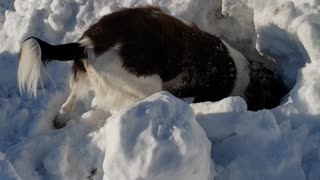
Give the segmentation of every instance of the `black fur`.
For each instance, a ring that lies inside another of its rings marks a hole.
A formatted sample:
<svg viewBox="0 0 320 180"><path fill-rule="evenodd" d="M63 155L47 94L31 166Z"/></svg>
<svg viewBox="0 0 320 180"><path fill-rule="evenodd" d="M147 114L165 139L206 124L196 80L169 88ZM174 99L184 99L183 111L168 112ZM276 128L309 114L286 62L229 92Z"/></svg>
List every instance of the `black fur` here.
<svg viewBox="0 0 320 180"><path fill-rule="evenodd" d="M275 73L268 69L258 62L252 62L250 65L251 74L250 75L250 83L245 92L245 97L248 105L248 109L255 111L262 109L270 109L275 107L279 105L281 99L284 95L288 93L289 89L284 85L281 79Z"/></svg>
<svg viewBox="0 0 320 180"><path fill-rule="evenodd" d="M70 61L79 60L87 57L86 53L85 52L85 47L83 47L79 44L77 43L73 43L58 45L51 45L46 42L43 41L38 38L34 37L30 37L25 40L26 41L31 38L36 39L39 45L40 45L41 51L41 58L44 63L46 63L49 61L53 60L66 61Z"/></svg>
<svg viewBox="0 0 320 180"><path fill-rule="evenodd" d="M87 72L86 71L83 63L81 60L88 57L86 53L85 48L78 43L71 43L59 45L52 45L38 38L34 37L30 37L25 40L26 41L31 38L36 40L40 46L41 50L41 59L44 64L46 64L50 61L54 60L63 61L74 61L72 69L73 71L75 81L79 78L79 74Z"/></svg>

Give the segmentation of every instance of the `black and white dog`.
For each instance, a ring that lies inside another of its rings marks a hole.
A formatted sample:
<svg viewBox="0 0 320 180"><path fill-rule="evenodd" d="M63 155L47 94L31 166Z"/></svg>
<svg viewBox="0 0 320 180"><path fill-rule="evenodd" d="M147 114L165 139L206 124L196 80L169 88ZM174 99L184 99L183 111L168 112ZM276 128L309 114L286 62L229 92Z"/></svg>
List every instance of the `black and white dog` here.
<svg viewBox="0 0 320 180"><path fill-rule="evenodd" d="M243 55L218 38L201 30L193 24L189 24L166 14L157 7L142 7L138 8L129 8L104 16L86 31L78 42L59 45L51 45L35 37L30 37L24 41L20 54L18 73L19 90L26 90L35 96L43 65L52 60L65 61L73 61L73 76L70 81L71 92L68 98L61 108L54 122L56 129L64 126L69 118L69 116L78 100L86 96L88 92L93 91L95 95L94 101L97 107L111 112L115 112L145 98L153 93L165 90L180 98L187 97L194 97L194 102L211 101L217 101L228 96L241 96L247 101L249 110L276 107L280 102L280 98L287 92L276 74L261 66L253 66Z"/></svg>

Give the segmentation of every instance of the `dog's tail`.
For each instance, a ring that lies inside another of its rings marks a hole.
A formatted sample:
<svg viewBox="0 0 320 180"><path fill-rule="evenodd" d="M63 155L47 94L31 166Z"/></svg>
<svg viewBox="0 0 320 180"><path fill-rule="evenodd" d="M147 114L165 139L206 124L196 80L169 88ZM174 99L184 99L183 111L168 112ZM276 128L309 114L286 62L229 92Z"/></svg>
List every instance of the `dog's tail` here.
<svg viewBox="0 0 320 180"><path fill-rule="evenodd" d="M18 73L17 78L20 92L26 90L30 94L36 96L37 94L37 86L40 79L41 82L41 73L45 67L43 65L52 60L65 61L69 61L78 60L86 57L85 47L80 45L79 43L73 43L58 45L51 45L35 37L31 37L26 39L23 43L21 48L19 60Z"/></svg>

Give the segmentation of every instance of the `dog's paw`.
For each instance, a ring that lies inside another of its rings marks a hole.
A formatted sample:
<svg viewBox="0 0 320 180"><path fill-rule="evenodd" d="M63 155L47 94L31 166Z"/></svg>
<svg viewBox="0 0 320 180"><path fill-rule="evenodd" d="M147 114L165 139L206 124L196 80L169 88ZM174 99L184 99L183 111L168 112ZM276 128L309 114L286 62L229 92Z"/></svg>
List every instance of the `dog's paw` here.
<svg viewBox="0 0 320 180"><path fill-rule="evenodd" d="M53 125L56 129L60 129L66 126L67 122L71 119L70 118L63 116L59 114L57 115L56 115L55 119L54 117Z"/></svg>

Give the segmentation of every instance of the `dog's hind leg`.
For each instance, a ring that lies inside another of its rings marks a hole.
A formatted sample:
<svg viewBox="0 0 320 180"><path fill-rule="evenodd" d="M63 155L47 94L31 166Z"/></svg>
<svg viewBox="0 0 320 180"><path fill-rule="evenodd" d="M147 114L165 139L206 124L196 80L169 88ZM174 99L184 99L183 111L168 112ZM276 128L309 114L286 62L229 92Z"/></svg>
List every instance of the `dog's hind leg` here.
<svg viewBox="0 0 320 180"><path fill-rule="evenodd" d="M56 129L59 129L65 126L66 124L70 119L76 105L79 100L82 99L87 96L90 90L90 84L82 62L80 61L75 61L73 67L73 77L71 77L69 85L71 91L67 99L61 107L59 111L54 120L53 124Z"/></svg>

